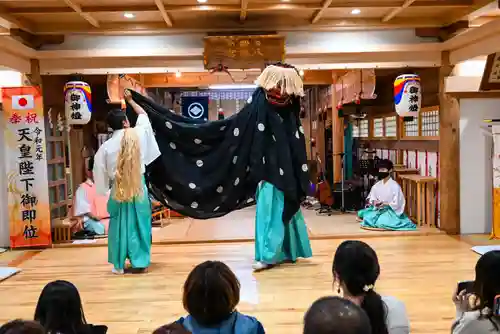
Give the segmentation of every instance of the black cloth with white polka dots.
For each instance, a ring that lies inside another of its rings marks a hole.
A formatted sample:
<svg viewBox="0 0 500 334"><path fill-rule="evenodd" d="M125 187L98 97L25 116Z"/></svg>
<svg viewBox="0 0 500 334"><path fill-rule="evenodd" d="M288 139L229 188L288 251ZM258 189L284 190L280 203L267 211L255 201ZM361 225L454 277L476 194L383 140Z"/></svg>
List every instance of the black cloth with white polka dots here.
<svg viewBox="0 0 500 334"><path fill-rule="evenodd" d="M260 181L267 181L284 193L285 203L282 217L284 222L289 222L300 207L300 203L304 200L309 184L309 179L303 130L299 119L300 104L298 98L293 98L288 106L282 107L267 102L265 91L259 87L253 94L251 103L247 104L242 110L227 119L208 122L199 121L177 115L160 105L136 92L132 92L133 99L148 113L162 155L147 167L145 176L149 191L156 199L173 210L187 216L200 219L207 219L221 216L255 203L256 190ZM136 122L137 116L128 105L127 114L132 125Z"/></svg>

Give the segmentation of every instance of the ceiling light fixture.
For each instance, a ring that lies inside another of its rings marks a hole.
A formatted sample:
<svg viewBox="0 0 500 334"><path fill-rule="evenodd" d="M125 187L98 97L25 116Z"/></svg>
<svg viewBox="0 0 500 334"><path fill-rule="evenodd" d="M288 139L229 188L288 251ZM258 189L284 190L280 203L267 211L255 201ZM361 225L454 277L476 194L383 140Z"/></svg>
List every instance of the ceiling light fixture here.
<svg viewBox="0 0 500 334"><path fill-rule="evenodd" d="M206 0L197 0L198 3L205 3L208 1Z"/></svg>
<svg viewBox="0 0 500 334"><path fill-rule="evenodd" d="M131 19L135 17L136 16L132 13L124 13L124 14L123 16L128 19Z"/></svg>
<svg viewBox="0 0 500 334"><path fill-rule="evenodd" d="M357 15L361 13L361 10L356 8L357 9L353 9L351 12L352 15Z"/></svg>

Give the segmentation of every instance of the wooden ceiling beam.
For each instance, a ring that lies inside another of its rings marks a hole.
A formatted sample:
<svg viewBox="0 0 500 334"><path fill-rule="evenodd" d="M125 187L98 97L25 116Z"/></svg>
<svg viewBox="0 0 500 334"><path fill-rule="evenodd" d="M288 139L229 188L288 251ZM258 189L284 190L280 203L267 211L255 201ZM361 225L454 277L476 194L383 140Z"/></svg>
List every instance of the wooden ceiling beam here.
<svg viewBox="0 0 500 334"><path fill-rule="evenodd" d="M441 27L419 28L415 29L415 33L417 37L432 38L436 38L442 42L447 40L451 38L461 32L469 28L469 21L463 20L462 21L458 21L452 24L445 27Z"/></svg>
<svg viewBox="0 0 500 334"><path fill-rule="evenodd" d="M240 11L240 21L244 21L246 19L248 10L248 0L241 0Z"/></svg>
<svg viewBox="0 0 500 334"><path fill-rule="evenodd" d="M13 16L10 10L2 6L0 6L0 27L2 27L6 29L17 28L23 29L30 32L33 32L33 29L30 23L26 22L25 20L19 19Z"/></svg>
<svg viewBox="0 0 500 334"><path fill-rule="evenodd" d="M405 0L403 4L399 7L395 8L388 13L382 18L382 22L387 22L396 16L405 9L412 5L416 0Z"/></svg>
<svg viewBox="0 0 500 334"><path fill-rule="evenodd" d="M71 0L63 0L66 4L69 7L75 12L77 13L84 19L94 27L99 28L100 25L99 22L88 13L83 11L82 8Z"/></svg>
<svg viewBox="0 0 500 334"><path fill-rule="evenodd" d="M305 20L301 22L296 21L292 22L286 18L279 18L270 23L267 18L248 20L244 23L225 20L178 20L173 28L166 27L164 22L150 22L136 23L132 22L122 23L101 23L99 28L89 29L88 25L68 23L67 24L51 23L43 23L36 27L39 34L59 34L72 33L95 34L135 33L146 34L161 34L166 32L173 33L223 32L246 31L262 31L262 26L267 26L269 30L296 31L335 31L349 29L368 29L372 28L387 29L407 28L430 27L442 27L441 21L430 18L414 21L403 19L395 19L388 23L381 22L380 19L356 19L350 18L336 19L332 20L328 19L323 20L312 26L309 21Z"/></svg>
<svg viewBox="0 0 500 334"><path fill-rule="evenodd" d="M318 3L277 3L247 3L246 8L247 12L258 11L281 10L320 10L323 6ZM98 6L80 6L81 10L85 13L132 12L154 12L159 9L155 4L149 5L124 5L120 6L116 5ZM205 5L201 6L197 5L164 5L167 12L197 11L195 10L204 11L239 12L244 6L242 1L240 5ZM328 8L393 8L401 6L401 1L396 0L390 1L357 1L335 3ZM7 10L11 14L45 14L70 13L75 11L70 8L66 7L14 7ZM411 7L427 7L434 8L438 7L463 8L472 5L473 0L443 0L439 1L423 0L416 0Z"/></svg>
<svg viewBox="0 0 500 334"><path fill-rule="evenodd" d="M155 4L160 12L163 19L167 25L168 27L172 27L173 25L172 21L168 13L162 0L155 0Z"/></svg>
<svg viewBox="0 0 500 334"><path fill-rule="evenodd" d="M323 0L321 9L320 9L314 13L311 19L311 23L314 24L318 21L326 10L327 9L329 8L332 3L333 0Z"/></svg>
<svg viewBox="0 0 500 334"><path fill-rule="evenodd" d="M35 35L25 31L21 29L16 28L11 30L10 28L9 35L25 45L33 49L38 50L45 45L58 45L64 43L65 38L64 35Z"/></svg>

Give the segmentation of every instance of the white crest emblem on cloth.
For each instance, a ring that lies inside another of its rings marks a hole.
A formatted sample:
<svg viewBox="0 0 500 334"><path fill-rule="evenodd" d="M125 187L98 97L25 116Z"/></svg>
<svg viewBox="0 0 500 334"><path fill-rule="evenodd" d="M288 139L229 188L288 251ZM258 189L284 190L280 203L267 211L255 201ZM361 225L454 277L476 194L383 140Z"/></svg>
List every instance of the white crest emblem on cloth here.
<svg viewBox="0 0 500 334"><path fill-rule="evenodd" d="M189 105L188 109L188 113L191 118L197 119L202 117L204 113L204 108L201 104L197 102L193 102L193 103Z"/></svg>

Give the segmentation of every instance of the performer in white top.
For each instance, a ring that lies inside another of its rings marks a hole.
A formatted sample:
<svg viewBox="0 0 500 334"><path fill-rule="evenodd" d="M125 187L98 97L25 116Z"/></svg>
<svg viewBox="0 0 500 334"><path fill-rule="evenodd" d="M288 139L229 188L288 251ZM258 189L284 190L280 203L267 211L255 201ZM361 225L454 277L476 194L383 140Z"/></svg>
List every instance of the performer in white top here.
<svg viewBox="0 0 500 334"><path fill-rule="evenodd" d="M126 90L125 95L126 100L138 115L136 126L132 128L123 110L113 110L108 114L107 123L114 131L112 137L101 146L95 156L93 175L98 194L106 194L111 187L111 194L108 204L108 211L110 215L110 222L108 236L108 261L114 266L113 273L124 274L125 260L129 259L133 268L146 269L150 263L151 237L151 208L146 185L144 179L145 166L151 163L161 155L148 117L144 110L132 100L130 92Z"/></svg>
<svg viewBox="0 0 500 334"><path fill-rule="evenodd" d="M378 162L379 176L379 180L372 188L367 199L369 207L358 212L358 218L362 221L361 226L365 228L395 230L416 230L415 224L408 218L404 212L405 208L405 200L404 195L399 184L391 178L390 174L393 168L393 164L389 159L385 159Z"/></svg>

